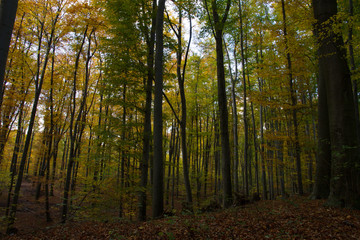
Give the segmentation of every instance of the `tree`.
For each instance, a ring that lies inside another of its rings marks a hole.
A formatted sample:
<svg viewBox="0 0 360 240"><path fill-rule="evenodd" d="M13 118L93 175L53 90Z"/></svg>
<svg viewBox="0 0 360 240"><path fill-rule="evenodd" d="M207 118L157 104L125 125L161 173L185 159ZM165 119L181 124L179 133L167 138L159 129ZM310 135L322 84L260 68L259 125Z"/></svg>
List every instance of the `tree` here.
<svg viewBox="0 0 360 240"><path fill-rule="evenodd" d="M10 212L10 217L7 228L7 233L11 233L13 230L13 225L15 221L15 218L20 191L26 161L31 139L33 128L35 121L36 114L41 92L45 77L45 73L46 71L49 58L55 36L55 32L57 25L63 6L60 2L56 9L53 17L51 23L51 27L48 41L46 45L44 60L42 66L40 63L40 52L42 45L44 30L45 23L43 19L39 19L40 29L39 37L38 54L38 69L37 74L35 80L35 95L31 113L31 115L25 142L20 164L19 168L19 172L17 180L14 191L14 195Z"/></svg>
<svg viewBox="0 0 360 240"><path fill-rule="evenodd" d="M249 164L250 160L248 152L249 145L248 136L248 129L247 108L247 94L246 73L245 56L244 41L245 43L244 36L243 13L242 6L242 2L243 1L239 0L238 7L239 5L239 9L240 31L240 40L242 71L243 96L243 111L244 133L244 166L245 172L244 176L245 180L244 186L245 184L245 193L248 197L249 193ZM251 168L250 171L251 173Z"/></svg>
<svg viewBox="0 0 360 240"><path fill-rule="evenodd" d="M146 190L148 179L148 170L150 155L151 126L151 114L152 92L152 85L154 77L154 52L155 36L156 14L156 6L157 8L156 0L153 0L152 6L151 17L151 26L150 31L146 30L147 58L147 79L144 87L146 94L146 99L144 111L145 111L144 121L142 158L140 162L141 176L140 186L145 190L140 190L139 197L139 206L138 219L143 221L146 220L146 207L147 203ZM146 27L144 23L144 29L147 29L147 25Z"/></svg>
<svg viewBox="0 0 360 240"><path fill-rule="evenodd" d="M164 193L164 178L163 155L163 135L162 108L163 74L163 32L164 18L165 0L159 0L156 18L156 44L155 67L155 88L154 92L155 96L154 103L154 150L153 167L153 171L152 214L153 218L158 218L162 216L164 209L163 197Z"/></svg>
<svg viewBox="0 0 360 240"><path fill-rule="evenodd" d="M328 110L328 119L319 118L319 125L323 124L327 127L327 119L329 123L329 127L331 151L331 168L330 191L327 204L331 206L353 207L360 208L359 169L360 160L359 155L359 145L356 127L356 122L355 111L350 73L346 58L343 39L341 34L336 30L335 25L339 24L337 16L337 0L313 0L314 16L317 21L315 26L316 36L319 46L318 52L319 62L319 86L325 86L325 94L319 96L319 101L323 101L324 97L327 104L321 105ZM325 162L318 162L317 168L327 167L320 164ZM323 176L317 176L317 185L319 180ZM320 144L319 151L322 151ZM322 173L317 170L317 174Z"/></svg>
<svg viewBox="0 0 360 240"><path fill-rule="evenodd" d="M230 8L231 4L231 0L227 0L225 9L223 12L223 16L219 16L219 10L220 5L219 1L213 0L211 3L212 16L210 16L210 9L208 5L207 0L204 0L205 7L208 15L209 21L212 28L212 32L215 39L216 45L217 73L218 93L219 110L220 118L221 149L221 153L223 186L223 204L225 208L231 207L232 201L232 194L231 173L230 169L231 163L228 121L227 99L226 94L225 68L224 65L223 42L223 32Z"/></svg>
<svg viewBox="0 0 360 240"><path fill-rule="evenodd" d="M10 43L16 15L18 3L18 0L1 0L0 7L0 106L1 108L4 93L4 89L5 85L4 83L5 71Z"/></svg>
<svg viewBox="0 0 360 240"><path fill-rule="evenodd" d="M186 103L185 90L184 86L185 78L185 73L191 41L192 35L192 22L190 10L191 5L187 10L189 13L189 21L190 25L189 34L189 41L185 53L185 57L184 64L182 64L183 51L182 46L182 23L184 3L180 2L177 4L179 15L179 24L174 27L170 20L171 27L175 34L177 38L177 76L180 94L181 100L181 118L180 123L181 143L183 166L183 172L186 191L187 201L189 205L190 209L192 209L192 195L189 174L188 156L186 135L187 112Z"/></svg>
<svg viewBox="0 0 360 240"><path fill-rule="evenodd" d="M73 77L73 87L71 96L70 109L70 124L69 128L70 132L70 147L69 158L67 166L66 179L65 181L64 192L62 210L62 223L66 223L69 205L69 199L70 183L71 179L76 156L76 149L81 137L81 128L80 126L83 120L82 116L85 114L85 102L88 94L87 89L87 83L85 86L82 95L82 100L78 111L76 111L76 98L78 75L80 58L86 38L88 29L88 25L86 25L84 31L79 47L76 53L75 63Z"/></svg>
<svg viewBox="0 0 360 240"><path fill-rule="evenodd" d="M299 192L300 195L304 194L303 193L303 189L301 169L301 161L300 156L301 152L299 140L298 121L297 111L296 107L297 103L297 98L296 93L294 89L294 81L293 76L292 61L291 56L289 52L289 48L287 28L287 21L286 17L285 4L284 0L282 0L281 3L282 8L283 24L283 28L285 43L285 48L287 63L289 82L290 94L292 110L292 118L294 130L295 138L295 154L296 160L297 176L297 180Z"/></svg>

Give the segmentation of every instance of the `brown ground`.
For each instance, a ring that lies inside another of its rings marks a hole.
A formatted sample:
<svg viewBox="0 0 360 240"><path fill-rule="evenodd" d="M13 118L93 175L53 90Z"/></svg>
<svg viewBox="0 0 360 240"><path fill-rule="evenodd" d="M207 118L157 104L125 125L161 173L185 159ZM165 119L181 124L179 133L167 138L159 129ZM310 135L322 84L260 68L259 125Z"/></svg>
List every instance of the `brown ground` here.
<svg viewBox="0 0 360 240"><path fill-rule="evenodd" d="M154 220L142 223L126 221L118 222L72 222L62 225L56 222L46 223L45 219L43 199L38 202L34 201L33 188L30 182L25 182L23 188L23 195L21 199L16 226L19 230L18 234L11 236L3 235L4 239L183 239L307 239L360 239L360 210L327 208L323 206L323 201L315 201L302 197L292 197L285 200L263 201L219 211L197 214L182 214L158 220ZM58 208L61 199L58 192L56 197L52 197L53 208ZM59 213L60 209L52 209L52 214ZM59 219L59 216L54 216L54 219ZM3 205L3 198L0 205Z"/></svg>
<svg viewBox="0 0 360 240"><path fill-rule="evenodd" d="M60 219L60 211L61 193L55 189L54 192L54 196L49 197L51 216L55 220L51 222L46 222L45 213L45 198L43 193L38 201L35 200L35 189L36 187L30 179L25 179L22 184L21 190L21 194L19 198L19 204L16 215L16 221L14 227L18 229L20 233L29 233L41 230L54 225L57 224L58 219ZM1 210L5 209L7 198L7 191L1 195L0 200L0 206ZM2 218L0 224L0 237L5 232L6 228L6 222ZM0 214L3 216L4 212L3 210Z"/></svg>

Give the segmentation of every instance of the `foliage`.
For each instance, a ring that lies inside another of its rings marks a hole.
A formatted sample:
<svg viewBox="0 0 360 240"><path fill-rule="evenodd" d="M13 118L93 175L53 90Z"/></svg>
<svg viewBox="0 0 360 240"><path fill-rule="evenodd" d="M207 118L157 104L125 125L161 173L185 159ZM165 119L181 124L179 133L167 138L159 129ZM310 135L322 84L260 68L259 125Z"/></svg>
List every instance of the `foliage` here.
<svg viewBox="0 0 360 240"><path fill-rule="evenodd" d="M39 186L40 202L47 193L46 187L50 186L55 197L50 199L50 204L61 204L56 197L62 195L68 174L70 181L69 202L70 218L85 220L105 220L110 214L112 219L134 219L137 213L139 192L151 193L152 185L153 162L149 163L148 185L140 187L146 93L146 81L150 72L148 64L151 42L151 26L154 12L152 0L122 0L94 1L59 0L24 0L19 2L5 76L4 95L0 113L0 186L1 206L6 206L6 194L12 197L14 184L18 175L20 157L23 152L34 97L38 87L36 81L43 76L44 82L38 105L30 149L26 154L25 176ZM237 132L230 134L231 179L239 178L239 195L246 191L247 181L250 193L273 199L299 193L297 177L302 174L305 193L312 193L318 150L318 94L317 43L312 29L315 23L311 1L292 0L283 2L287 16L284 23L281 1L233 0L223 31L225 59L226 97L231 100L233 83L236 112L229 111L229 129L237 125ZM217 66L215 41L212 35L213 20L211 0L166 2L164 41L164 94L168 100L163 100L163 152L165 167L165 208L171 212L184 202L185 188L181 147L180 119L183 113L177 67L183 70L191 17L193 34L184 77L184 88L186 99L186 142L190 180L195 210L199 209L211 199L220 199L222 191L221 152L219 104L217 93ZM334 229L343 226L349 229L358 224L349 213L350 219L336 210L319 207L317 203L300 203L298 208L277 200L278 208L272 209L264 203L255 206L263 208L264 218L253 207L243 213L248 219L236 220L236 214L230 211L194 217L199 221L175 217L172 222L158 221L159 225L132 223L130 233L139 238L153 234L161 238L178 238L181 231L193 238L247 237L246 227L251 226L259 238L294 237L325 236L326 228L321 229L321 222L331 215L336 218ZM360 20L360 7L355 4L353 14L349 13L349 1L338 1L338 13L326 26L344 36L354 91L359 82ZM128 237L123 224L117 229L106 229L100 223L97 237ZM239 169L236 169L235 148L242 157L245 151L245 126L247 131L247 162L243 157L239 158ZM217 0L218 16L223 15L227 1ZM296 166L296 142L300 147L301 173ZM319 217L321 221L312 222L304 213L312 213L307 205L315 208L313 217ZM291 228L294 224L314 230L303 234ZM329 229L333 237L351 236L344 232ZM77 236L88 227L92 231L98 230L86 224L78 226ZM55 219L59 218L59 208L49 210ZM177 66L178 60L179 40L181 40L181 65ZM296 111L298 136L292 118ZM181 39L176 38L181 25L183 33ZM28 183L23 183L28 192L35 192L36 188L28 189ZM150 158L154 152L151 133ZM279 215L290 217L291 221L286 222ZM234 108L233 102L228 101L226 106ZM213 217L219 217L218 221L211 223ZM259 226L253 226L256 219L260 222ZM70 159L74 161L68 173ZM177 19L182 12L182 23ZM237 147L234 135L239 138ZM232 118L235 114L243 118ZM292 215L291 210L300 211ZM354 54L350 56L351 46Z"/></svg>

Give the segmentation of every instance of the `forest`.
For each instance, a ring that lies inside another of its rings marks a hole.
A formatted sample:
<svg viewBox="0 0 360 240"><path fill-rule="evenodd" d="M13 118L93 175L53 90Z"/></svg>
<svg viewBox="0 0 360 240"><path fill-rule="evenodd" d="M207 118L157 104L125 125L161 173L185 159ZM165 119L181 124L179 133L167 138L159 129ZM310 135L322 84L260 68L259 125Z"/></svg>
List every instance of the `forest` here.
<svg viewBox="0 0 360 240"><path fill-rule="evenodd" d="M69 238L78 239L93 231L97 239L195 239L288 239L319 238L360 239L360 131L358 87L360 75L360 5L358 0L68 0L1 0L0 11L0 230L3 234L13 235L37 225L42 227L57 226L37 239L45 239L64 234L66 225L80 233ZM340 224L327 229L321 222ZM246 226L252 226L253 236L246 230ZM292 224L278 220L288 217ZM129 236L126 229L135 229ZM29 236L18 239L33 239ZM120 222L126 225L112 225Z"/></svg>

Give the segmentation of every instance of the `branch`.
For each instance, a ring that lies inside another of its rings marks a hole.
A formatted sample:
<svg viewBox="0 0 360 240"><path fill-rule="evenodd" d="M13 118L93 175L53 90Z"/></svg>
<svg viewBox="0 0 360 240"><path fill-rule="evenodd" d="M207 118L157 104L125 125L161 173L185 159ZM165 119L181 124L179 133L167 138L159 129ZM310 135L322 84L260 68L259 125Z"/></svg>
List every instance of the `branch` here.
<svg viewBox="0 0 360 240"><path fill-rule="evenodd" d="M185 77L185 73L188 57L188 55L190 48L192 37L192 20L191 15L189 10L188 14L189 13L190 30L190 31L189 35L190 34L187 48L186 52L185 57L183 68L182 81L184 82Z"/></svg>
<svg viewBox="0 0 360 240"><path fill-rule="evenodd" d="M227 19L231 4L231 0L228 0L227 3L226 9L222 20L221 26L222 30L224 26Z"/></svg>
<svg viewBox="0 0 360 240"><path fill-rule="evenodd" d="M171 103L170 102L170 101L166 95L164 91L162 91L162 93L170 107L175 117L179 124L182 124L181 120L179 119Z"/></svg>
<svg viewBox="0 0 360 240"><path fill-rule="evenodd" d="M215 38L216 36L215 29L213 23L212 23L208 7L207 2L207 0L203 0L205 5L205 7L209 20L209 21L213 35L214 35Z"/></svg>
<svg viewBox="0 0 360 240"><path fill-rule="evenodd" d="M178 30L178 28L175 24L174 26L171 21L167 10L165 8L166 15L169 22L171 28L174 32L178 39L179 37L179 31L176 31L175 26Z"/></svg>

